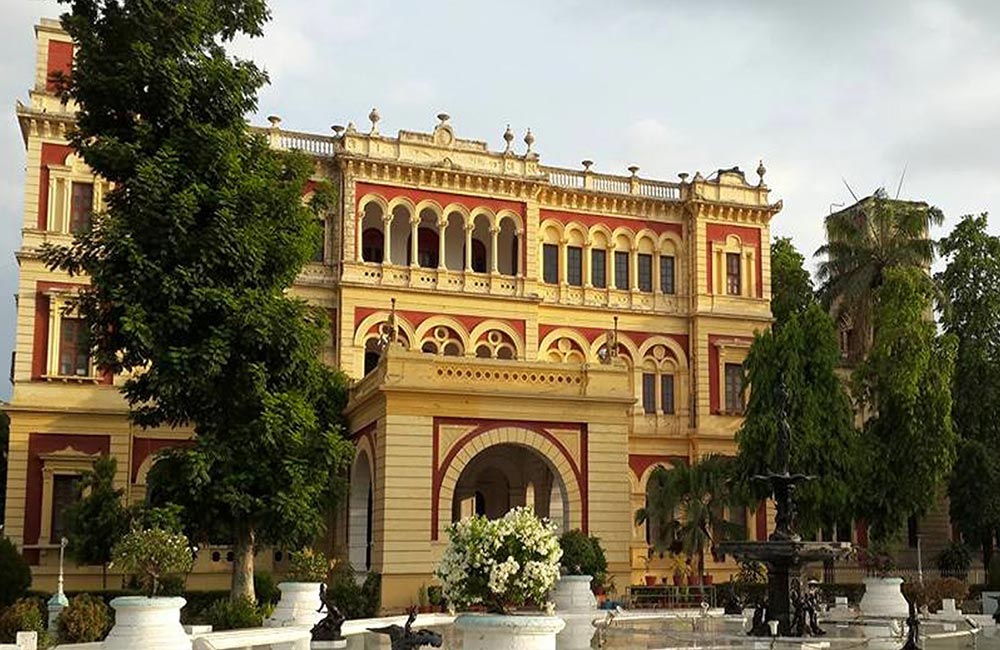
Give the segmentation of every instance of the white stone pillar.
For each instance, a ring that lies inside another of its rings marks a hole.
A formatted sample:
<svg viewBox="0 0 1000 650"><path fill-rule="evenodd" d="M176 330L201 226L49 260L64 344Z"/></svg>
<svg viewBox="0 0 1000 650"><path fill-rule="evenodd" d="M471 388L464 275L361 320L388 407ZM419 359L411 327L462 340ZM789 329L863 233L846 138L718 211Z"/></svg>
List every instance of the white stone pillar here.
<svg viewBox="0 0 1000 650"><path fill-rule="evenodd" d="M472 233L475 227L471 224L466 224L465 229L465 272L472 272Z"/></svg>
<svg viewBox="0 0 1000 650"><path fill-rule="evenodd" d="M500 230L497 226L492 226L489 230L491 237L491 273L495 274L499 274L498 263L498 237Z"/></svg>
<svg viewBox="0 0 1000 650"><path fill-rule="evenodd" d="M410 217L411 234L410 249L410 266L415 267L419 266L418 257L419 248L418 235L420 220L419 216L415 216Z"/></svg>
<svg viewBox="0 0 1000 650"><path fill-rule="evenodd" d="M584 245L583 252L582 268L583 278L583 286L586 288L592 288L592 246L589 242Z"/></svg>
<svg viewBox="0 0 1000 650"><path fill-rule="evenodd" d="M438 270L446 270L446 233L448 224L447 220L443 219L437 222L438 230L438 239L439 255Z"/></svg>
<svg viewBox="0 0 1000 650"><path fill-rule="evenodd" d="M387 214L382 216L383 226L383 264L391 264L391 234L392 214Z"/></svg>

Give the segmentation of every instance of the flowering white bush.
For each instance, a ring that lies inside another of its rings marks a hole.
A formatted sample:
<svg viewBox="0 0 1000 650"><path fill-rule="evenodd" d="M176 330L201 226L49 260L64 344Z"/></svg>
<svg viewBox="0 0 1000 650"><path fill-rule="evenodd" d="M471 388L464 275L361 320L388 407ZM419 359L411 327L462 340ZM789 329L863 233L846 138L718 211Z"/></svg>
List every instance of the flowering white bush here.
<svg viewBox="0 0 1000 650"><path fill-rule="evenodd" d="M156 528L134 530L125 535L114 547L112 566L117 566L127 573L135 574L148 597L155 597L159 591L159 579L168 575L184 574L190 571L193 565L193 551L186 536Z"/></svg>
<svg viewBox="0 0 1000 650"><path fill-rule="evenodd" d="M540 520L529 508L515 508L496 521L478 515L453 524L448 530L450 543L444 553L437 574L443 584L443 593L453 607L460 608L481 604L493 612L503 613L529 602L546 607L547 596L559 575L559 563L562 553L553 524L547 520Z"/></svg>

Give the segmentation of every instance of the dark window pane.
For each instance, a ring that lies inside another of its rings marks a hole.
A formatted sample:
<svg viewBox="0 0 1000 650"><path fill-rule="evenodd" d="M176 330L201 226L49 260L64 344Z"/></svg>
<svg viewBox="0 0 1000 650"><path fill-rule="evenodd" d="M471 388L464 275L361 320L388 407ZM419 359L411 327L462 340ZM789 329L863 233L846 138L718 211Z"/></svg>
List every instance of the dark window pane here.
<svg viewBox="0 0 1000 650"><path fill-rule="evenodd" d="M62 318L60 332L59 359L59 376L87 376L89 372L89 351L87 345L87 333L82 320L75 318Z"/></svg>
<svg viewBox="0 0 1000 650"><path fill-rule="evenodd" d="M438 235L436 231L430 228L422 227L418 229L418 266L425 268L438 268L439 251Z"/></svg>
<svg viewBox="0 0 1000 650"><path fill-rule="evenodd" d="M471 266L473 271L479 273L486 273L486 248L484 243L476 239L472 239L472 261Z"/></svg>
<svg viewBox="0 0 1000 650"><path fill-rule="evenodd" d="M654 414L656 409L655 402L656 376L652 373L643 373L643 382L642 401L644 413L649 414Z"/></svg>
<svg viewBox="0 0 1000 650"><path fill-rule="evenodd" d="M78 488L81 477L76 475L54 475L53 480L52 507L50 530L51 534L49 542L53 544L58 544L66 532L65 510L76 502L78 495Z"/></svg>
<svg viewBox="0 0 1000 650"><path fill-rule="evenodd" d="M647 292L651 292L653 284L652 279L652 268L653 256L650 254L639 254L637 262L638 284L640 291Z"/></svg>
<svg viewBox="0 0 1000 650"><path fill-rule="evenodd" d="M672 256L661 256L660 261L660 284L662 293L667 294L675 294L675 258Z"/></svg>
<svg viewBox="0 0 1000 650"><path fill-rule="evenodd" d="M742 390L743 374L743 369L741 364L725 364L725 412L733 414L741 414L743 411Z"/></svg>
<svg viewBox="0 0 1000 650"><path fill-rule="evenodd" d="M574 286L582 286L582 248L573 246L567 246L567 283Z"/></svg>
<svg viewBox="0 0 1000 650"><path fill-rule="evenodd" d="M314 262L320 262L324 261L325 255L325 245L326 237L327 221L324 219L320 221L320 235L312 260Z"/></svg>
<svg viewBox="0 0 1000 650"><path fill-rule="evenodd" d="M630 289L629 274L629 252L615 252L615 269L614 273L615 277L615 288L625 290Z"/></svg>
<svg viewBox="0 0 1000 650"><path fill-rule="evenodd" d="M363 232L362 239L362 259L367 262L382 263L384 250L384 239L382 231L376 228L368 228Z"/></svg>
<svg viewBox="0 0 1000 650"><path fill-rule="evenodd" d="M76 234L84 231L89 228L93 206L93 184L72 182L72 191L70 215L70 232Z"/></svg>
<svg viewBox="0 0 1000 650"><path fill-rule="evenodd" d="M672 414L675 412L674 397L674 376L669 374L665 374L660 376L661 390L661 404L662 412L666 414Z"/></svg>
<svg viewBox="0 0 1000 650"><path fill-rule="evenodd" d="M558 246L553 244L543 244L543 282L550 284L558 284Z"/></svg>
<svg viewBox="0 0 1000 650"><path fill-rule="evenodd" d="M592 249L591 272L591 283L593 287L600 288L607 288L607 255L606 250Z"/></svg>
<svg viewBox="0 0 1000 650"><path fill-rule="evenodd" d="M727 290L727 294L732 295L741 295L740 253L726 253Z"/></svg>

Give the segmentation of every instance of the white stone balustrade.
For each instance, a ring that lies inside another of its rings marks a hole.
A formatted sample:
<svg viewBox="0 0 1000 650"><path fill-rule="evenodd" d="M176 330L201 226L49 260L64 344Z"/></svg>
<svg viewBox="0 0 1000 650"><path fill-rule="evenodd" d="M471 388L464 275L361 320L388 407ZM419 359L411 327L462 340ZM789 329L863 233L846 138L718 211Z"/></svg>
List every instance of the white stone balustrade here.
<svg viewBox="0 0 1000 650"><path fill-rule="evenodd" d="M12 644L0 644L0 650L37 650L37 632L18 632L16 636L16 643Z"/></svg>
<svg viewBox="0 0 1000 650"><path fill-rule="evenodd" d="M275 650L309 650L311 639L310 631L305 628L285 627L287 628L259 628L210 633L201 635L197 635L192 638L192 650L226 650L250 648L257 648Z"/></svg>

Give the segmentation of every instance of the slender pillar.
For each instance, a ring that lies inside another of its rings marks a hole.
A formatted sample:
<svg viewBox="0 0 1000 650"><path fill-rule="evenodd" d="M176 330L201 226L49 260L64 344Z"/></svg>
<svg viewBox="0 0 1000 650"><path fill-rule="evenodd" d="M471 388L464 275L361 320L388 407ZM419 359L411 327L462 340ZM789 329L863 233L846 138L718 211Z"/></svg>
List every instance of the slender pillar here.
<svg viewBox="0 0 1000 650"><path fill-rule="evenodd" d="M472 234L474 227L473 225L467 223L465 227L465 272L472 272Z"/></svg>
<svg viewBox="0 0 1000 650"><path fill-rule="evenodd" d="M420 220L419 216L414 215L410 219L411 231L410 254L410 266L413 267L419 266L418 257L419 248L418 235Z"/></svg>
<svg viewBox="0 0 1000 650"><path fill-rule="evenodd" d="M442 219L437 222L438 228L438 241L439 255L438 270L446 270L446 234L448 223L446 219Z"/></svg>
<svg viewBox="0 0 1000 650"><path fill-rule="evenodd" d="M498 237L500 230L497 226L492 226L489 230L491 237L491 263L490 265L492 274L499 274L498 265Z"/></svg>
<svg viewBox="0 0 1000 650"><path fill-rule="evenodd" d="M586 288L592 288L592 246L590 242L586 242L583 248L582 273L583 273L583 286Z"/></svg>
<svg viewBox="0 0 1000 650"><path fill-rule="evenodd" d="M391 234L392 214L387 214L382 217L383 225L383 264L391 264ZM363 236L363 227L362 229L362 238Z"/></svg>

